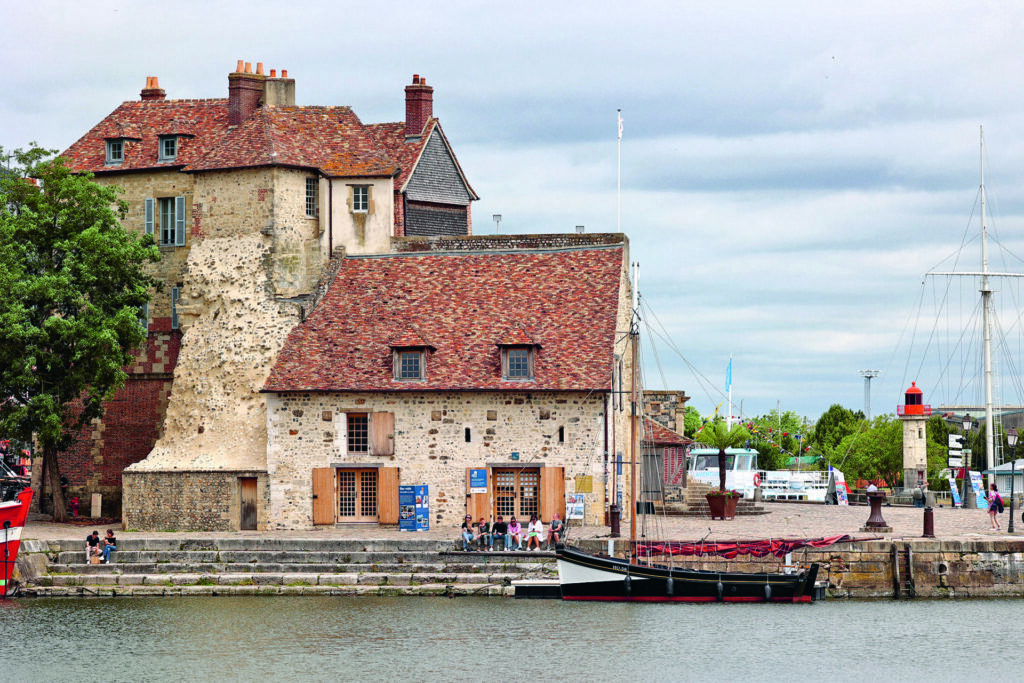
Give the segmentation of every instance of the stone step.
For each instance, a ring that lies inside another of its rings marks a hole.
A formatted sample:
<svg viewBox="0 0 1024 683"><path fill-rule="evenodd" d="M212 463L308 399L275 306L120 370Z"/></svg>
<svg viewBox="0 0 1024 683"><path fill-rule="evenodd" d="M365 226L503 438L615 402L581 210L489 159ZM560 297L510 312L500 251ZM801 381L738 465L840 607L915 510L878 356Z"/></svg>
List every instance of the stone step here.
<svg viewBox="0 0 1024 683"><path fill-rule="evenodd" d="M364 552L438 552L451 550L454 546L456 533L451 539L380 539L376 540L342 539L291 538L283 539L237 536L228 538L156 538L152 537L138 538L120 538L118 548L122 551L134 550L197 551L243 551L250 550L285 551ZM83 534L82 539L64 539L47 541L51 552L84 552L85 543Z"/></svg>
<svg viewBox="0 0 1024 683"><path fill-rule="evenodd" d="M216 574L195 572L193 573L165 574L53 575L32 581L30 585L75 586L129 585L241 585L245 584L266 585L404 585L435 584L505 584L525 576L521 573L500 573L482 574L432 573L394 575L385 573L297 573L293 574L275 573L232 573Z"/></svg>
<svg viewBox="0 0 1024 683"><path fill-rule="evenodd" d="M555 571L556 564L548 558L538 558L533 562L504 563L500 562L486 563L443 562L418 564L408 563L270 563L133 563L117 562L95 565L51 564L48 571L52 575L168 574L197 572L214 574L237 573L277 573L300 574L315 572L332 573L383 573L397 575L404 574L433 573L482 574L497 572L516 573L539 571Z"/></svg>
<svg viewBox="0 0 1024 683"><path fill-rule="evenodd" d="M188 551L118 550L111 557L116 564L139 563L255 564L260 563L309 564L428 564L440 562L457 562L473 564L512 563L533 562L542 557L554 557L552 552L403 552L337 552L261 551ZM55 564L73 566L86 564L84 551L78 552L59 552L53 560Z"/></svg>
<svg viewBox="0 0 1024 683"><path fill-rule="evenodd" d="M495 596L514 597L514 586L500 584L427 584L403 586L386 585L278 585L242 584L238 585L122 585L98 586L29 586L22 590L22 595L38 597L98 597L131 596L141 597L172 596L279 595L395 596Z"/></svg>

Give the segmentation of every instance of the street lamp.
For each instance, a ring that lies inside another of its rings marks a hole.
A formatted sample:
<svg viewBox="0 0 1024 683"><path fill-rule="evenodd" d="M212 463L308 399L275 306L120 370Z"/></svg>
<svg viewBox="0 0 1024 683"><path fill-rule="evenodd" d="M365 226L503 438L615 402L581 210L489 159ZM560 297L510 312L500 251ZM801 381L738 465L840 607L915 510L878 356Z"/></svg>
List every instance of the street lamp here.
<svg viewBox="0 0 1024 683"><path fill-rule="evenodd" d="M492 214L492 218L496 224L496 234L500 233L500 223L502 219L502 214Z"/></svg>
<svg viewBox="0 0 1024 683"><path fill-rule="evenodd" d="M974 506L974 501L968 502L968 493L972 488L969 480L970 460L971 456L965 453L964 458L962 471L963 481L963 492L961 498L964 509ZM973 419L968 412L962 419L962 424L964 435L964 450L967 450L968 442L967 436L973 424Z"/></svg>
<svg viewBox="0 0 1024 683"><path fill-rule="evenodd" d="M1007 442L1011 451L1011 458L1012 462L1011 469L1011 481L1009 515L1010 515L1007 532L1011 534L1014 533L1014 491L1015 487L1014 483L1015 477L1015 449L1017 442L1018 435L1016 429L1011 429L1007 431Z"/></svg>

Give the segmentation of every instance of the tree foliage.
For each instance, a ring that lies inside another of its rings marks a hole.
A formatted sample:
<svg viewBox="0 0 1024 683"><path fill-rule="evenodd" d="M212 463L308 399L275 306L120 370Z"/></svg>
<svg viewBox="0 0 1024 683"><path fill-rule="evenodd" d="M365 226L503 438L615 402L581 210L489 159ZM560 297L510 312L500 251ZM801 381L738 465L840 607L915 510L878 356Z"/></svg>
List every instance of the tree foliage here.
<svg viewBox="0 0 1024 683"><path fill-rule="evenodd" d="M866 428L845 437L837 446L836 452L845 454L843 459L835 465L844 472L848 481L859 479L872 480L884 479L888 485L895 486L902 480L903 460L903 440L902 423L892 415L881 415L874 418Z"/></svg>
<svg viewBox="0 0 1024 683"><path fill-rule="evenodd" d="M720 485L720 490L725 491L726 471L726 449L741 446L750 438L749 432L742 424L733 425L731 430L723 419L718 418L706 424L695 437L698 442L719 450L718 458Z"/></svg>
<svg viewBox="0 0 1024 683"><path fill-rule="evenodd" d="M818 419L813 430L810 435L810 443L812 447L829 454L833 453L838 445L843 439L857 431L860 423L865 417L862 411L853 411L834 403Z"/></svg>
<svg viewBox="0 0 1024 683"><path fill-rule="evenodd" d="M0 397L0 433L26 441L35 440L44 453L44 464L54 496L55 520L65 518L56 454L70 446L77 430L103 414L104 404L127 379L125 368L132 360L131 351L143 345L147 334L139 319L141 307L148 303L151 289L159 289L159 283L145 273L144 265L159 260L159 252L152 239L124 231L120 223L126 212L126 204L118 199L119 190L94 183L89 174L74 174L50 151L34 147L13 152L14 167L0 175Z"/></svg>
<svg viewBox="0 0 1024 683"><path fill-rule="evenodd" d="M684 412L684 430L683 435L692 437L700 427L702 422L701 416L698 410L692 406L686 406Z"/></svg>
<svg viewBox="0 0 1024 683"><path fill-rule="evenodd" d="M793 411L785 411L780 414L776 409L766 414L749 419L745 424L751 436L750 446L759 452L758 462L761 469L772 470L785 468L789 457L800 455L801 443L796 437L800 435L804 436L803 444L807 439L804 418Z"/></svg>

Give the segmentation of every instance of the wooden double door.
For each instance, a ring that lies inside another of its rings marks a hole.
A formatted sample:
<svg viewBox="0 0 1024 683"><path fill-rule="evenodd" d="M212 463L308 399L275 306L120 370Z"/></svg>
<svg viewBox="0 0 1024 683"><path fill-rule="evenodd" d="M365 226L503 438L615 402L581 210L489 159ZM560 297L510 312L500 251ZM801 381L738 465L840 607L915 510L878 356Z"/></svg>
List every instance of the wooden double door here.
<svg viewBox="0 0 1024 683"><path fill-rule="evenodd" d="M555 512L564 518L565 502L564 469L560 467L494 467L488 468L488 491L484 493L470 493L467 502L467 513L472 515L474 520L484 517L490 520L500 515L507 521L512 516L525 525L533 514L548 523ZM467 468L467 491L471 475Z"/></svg>
<svg viewBox="0 0 1024 683"><path fill-rule="evenodd" d="M314 468L313 473L313 524L358 523L398 524L398 500L399 468Z"/></svg>

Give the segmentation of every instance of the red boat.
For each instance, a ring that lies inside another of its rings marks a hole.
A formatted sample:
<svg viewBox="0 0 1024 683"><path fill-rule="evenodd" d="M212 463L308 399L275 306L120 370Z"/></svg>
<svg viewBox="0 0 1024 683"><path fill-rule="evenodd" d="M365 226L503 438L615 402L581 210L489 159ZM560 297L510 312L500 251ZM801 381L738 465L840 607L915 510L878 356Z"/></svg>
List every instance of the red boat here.
<svg viewBox="0 0 1024 683"><path fill-rule="evenodd" d="M0 572L0 596L6 596L9 592L13 570L20 546L21 535L26 521L33 493L31 488L25 487L19 492L13 495L13 499L0 502L0 551L2 555L3 568Z"/></svg>

